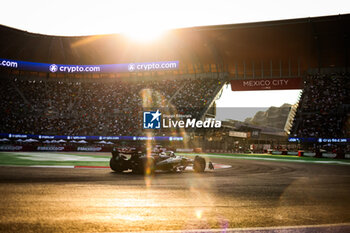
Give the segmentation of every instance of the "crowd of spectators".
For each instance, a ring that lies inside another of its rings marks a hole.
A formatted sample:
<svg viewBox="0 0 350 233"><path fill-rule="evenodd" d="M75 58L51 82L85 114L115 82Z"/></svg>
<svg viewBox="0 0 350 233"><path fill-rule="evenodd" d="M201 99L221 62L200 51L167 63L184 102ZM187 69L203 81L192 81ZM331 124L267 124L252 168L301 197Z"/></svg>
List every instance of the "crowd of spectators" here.
<svg viewBox="0 0 350 233"><path fill-rule="evenodd" d="M330 138L340 138L349 137L350 133L346 123L349 118L350 110L350 74L343 74L321 75L311 75L306 78L304 84L304 90L300 100L299 104L291 132L291 135L297 137Z"/></svg>
<svg viewBox="0 0 350 233"><path fill-rule="evenodd" d="M207 102L211 100L214 96L216 89L212 87L217 87L222 83L217 80L208 80L204 81L204 83L202 79L197 79L185 84L184 87L179 90L179 92L171 102L171 103L175 105L180 113L185 114L190 112L193 118L199 118L203 112L204 108L207 104ZM189 94L191 93L196 93L193 95Z"/></svg>
<svg viewBox="0 0 350 233"><path fill-rule="evenodd" d="M73 80L45 79L9 78L0 78L0 98L2 99L0 107L0 116L2 120L0 127L0 132L5 133L64 135L144 135L142 128L142 114L145 109L171 107L178 111L198 118L212 98L218 86L221 82L217 79L204 78L196 79L184 79L180 77L168 78L160 78L149 80L102 80L81 79Z"/></svg>

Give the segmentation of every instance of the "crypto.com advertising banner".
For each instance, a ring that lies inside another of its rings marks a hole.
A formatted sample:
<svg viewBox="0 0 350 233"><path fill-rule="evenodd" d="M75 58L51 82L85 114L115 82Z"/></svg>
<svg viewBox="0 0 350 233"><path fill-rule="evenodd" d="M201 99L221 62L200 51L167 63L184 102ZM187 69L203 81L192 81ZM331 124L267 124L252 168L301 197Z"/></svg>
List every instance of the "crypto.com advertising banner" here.
<svg viewBox="0 0 350 233"><path fill-rule="evenodd" d="M302 78L280 78L276 79L253 79L235 80L231 80L231 87L232 91L242 91L261 90L277 90L298 89L302 89L303 87L303 83Z"/></svg>
<svg viewBox="0 0 350 233"><path fill-rule="evenodd" d="M32 62L20 61L5 59L0 59L0 67L6 67L14 69L29 71L39 72L64 73L111 73L134 72L161 71L172 70L179 69L179 61L164 61L158 62L136 63L115 64L93 65L70 65L56 64L40 63Z"/></svg>

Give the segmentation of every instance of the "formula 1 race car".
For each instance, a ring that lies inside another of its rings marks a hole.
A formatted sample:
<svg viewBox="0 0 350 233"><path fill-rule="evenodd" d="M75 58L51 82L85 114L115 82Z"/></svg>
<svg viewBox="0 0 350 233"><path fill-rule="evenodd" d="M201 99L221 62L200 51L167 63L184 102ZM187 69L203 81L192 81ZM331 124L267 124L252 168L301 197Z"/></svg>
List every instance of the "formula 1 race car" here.
<svg viewBox="0 0 350 233"><path fill-rule="evenodd" d="M157 170L163 171L180 172L184 171L188 166L192 166L194 171L198 173L203 173L206 167L206 162L204 158L197 155L194 159L188 158L181 156L175 155L174 151L168 151L156 153L152 152L148 157L146 152L134 151L122 151L116 148L114 148L112 152L112 157L110 160L110 166L113 171L117 172L121 172L129 170L132 170L133 173L142 174L153 174ZM209 162L208 169L214 169L213 163Z"/></svg>

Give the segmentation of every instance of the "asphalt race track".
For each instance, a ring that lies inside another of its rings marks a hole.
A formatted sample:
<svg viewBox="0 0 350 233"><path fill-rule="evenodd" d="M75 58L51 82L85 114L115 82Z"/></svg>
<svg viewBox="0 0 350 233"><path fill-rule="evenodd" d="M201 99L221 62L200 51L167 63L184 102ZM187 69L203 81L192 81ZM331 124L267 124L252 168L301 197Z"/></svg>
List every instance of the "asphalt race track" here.
<svg viewBox="0 0 350 233"><path fill-rule="evenodd" d="M171 173L162 173L148 178L130 173L118 174L108 169L83 169L0 167L0 231L13 232L76 232L147 231L176 230L180 232L190 232L194 229L221 229L216 232L230 232L226 229L237 228L249 228L251 232L305 232L306 227L286 229L281 226L299 226L329 224L345 224L345 226L329 225L319 228L309 228L309 232L340 232L350 230L350 165L340 165L319 164L211 158L213 162L232 165L229 168L197 174L187 171L181 174ZM269 230L259 230L261 227L276 227Z"/></svg>

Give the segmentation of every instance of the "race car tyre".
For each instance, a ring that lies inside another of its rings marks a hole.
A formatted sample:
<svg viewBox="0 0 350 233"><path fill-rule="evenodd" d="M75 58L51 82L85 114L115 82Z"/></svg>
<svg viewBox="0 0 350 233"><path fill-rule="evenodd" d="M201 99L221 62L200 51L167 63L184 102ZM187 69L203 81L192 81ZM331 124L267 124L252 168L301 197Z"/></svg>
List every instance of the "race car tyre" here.
<svg viewBox="0 0 350 233"><path fill-rule="evenodd" d="M195 172L200 173L204 172L206 165L205 159L199 156L196 156L194 160L193 168Z"/></svg>
<svg viewBox="0 0 350 233"><path fill-rule="evenodd" d="M124 171L124 167L123 169L122 164L118 163L113 156L110 160L110 167L113 171L117 172L121 172Z"/></svg>
<svg viewBox="0 0 350 233"><path fill-rule="evenodd" d="M155 168L155 162L154 158L142 158L139 160L141 160L138 166L134 172L140 174L146 175L150 175L154 174Z"/></svg>

